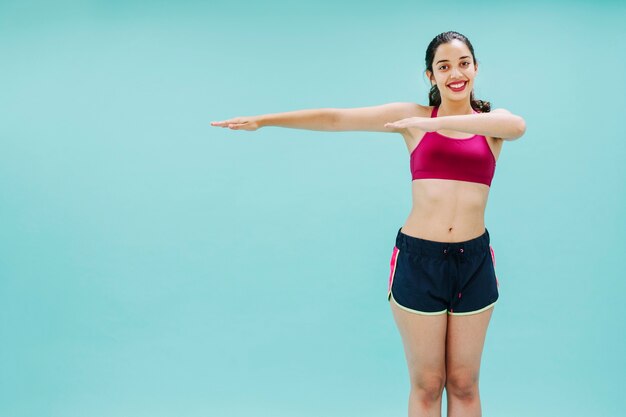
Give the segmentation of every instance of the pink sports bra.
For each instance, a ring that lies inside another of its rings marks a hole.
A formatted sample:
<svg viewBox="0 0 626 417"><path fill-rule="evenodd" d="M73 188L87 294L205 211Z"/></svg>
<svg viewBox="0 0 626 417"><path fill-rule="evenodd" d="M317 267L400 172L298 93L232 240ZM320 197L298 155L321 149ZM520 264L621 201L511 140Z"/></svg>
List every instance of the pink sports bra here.
<svg viewBox="0 0 626 417"><path fill-rule="evenodd" d="M464 139L449 138L434 131L426 133L410 156L410 167L413 179L433 178L458 180L481 183L490 186L496 167L496 161L484 135L477 135ZM437 117L438 106L433 108L431 117Z"/></svg>

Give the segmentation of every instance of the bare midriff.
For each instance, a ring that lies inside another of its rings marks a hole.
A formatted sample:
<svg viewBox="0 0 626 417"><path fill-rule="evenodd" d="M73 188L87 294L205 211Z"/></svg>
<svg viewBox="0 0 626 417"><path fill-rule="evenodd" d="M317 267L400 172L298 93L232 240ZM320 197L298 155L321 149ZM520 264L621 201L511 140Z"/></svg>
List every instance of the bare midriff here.
<svg viewBox="0 0 626 417"><path fill-rule="evenodd" d="M457 180L434 178L421 178L412 180L412 208L402 228L402 232L408 235L439 242L461 242L475 238L483 234L485 230L485 210L490 190L490 186L483 183ZM415 128L407 128L403 133L409 157L423 139L425 132ZM494 156L498 160L503 141L485 136ZM441 134L453 139L468 139L468 133L449 130L438 130ZM432 106L419 106L414 116L425 117L430 117L433 110Z"/></svg>
<svg viewBox="0 0 626 417"><path fill-rule="evenodd" d="M417 179L412 181L412 198L413 206L402 228L404 234L430 240L442 242L459 242L469 240L483 234L485 230L484 216L490 188L486 184L454 180L434 179Z"/></svg>

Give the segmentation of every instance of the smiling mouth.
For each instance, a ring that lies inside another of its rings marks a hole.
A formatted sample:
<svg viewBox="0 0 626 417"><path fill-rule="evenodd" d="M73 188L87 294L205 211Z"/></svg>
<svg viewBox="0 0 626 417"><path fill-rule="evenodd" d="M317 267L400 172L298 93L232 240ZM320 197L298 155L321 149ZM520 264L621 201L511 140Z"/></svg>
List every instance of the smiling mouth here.
<svg viewBox="0 0 626 417"><path fill-rule="evenodd" d="M467 84L467 81L465 81L461 86L456 88L451 86L454 85L458 85L458 83L452 83L451 85L447 85L448 88L455 92L459 92L464 90Z"/></svg>

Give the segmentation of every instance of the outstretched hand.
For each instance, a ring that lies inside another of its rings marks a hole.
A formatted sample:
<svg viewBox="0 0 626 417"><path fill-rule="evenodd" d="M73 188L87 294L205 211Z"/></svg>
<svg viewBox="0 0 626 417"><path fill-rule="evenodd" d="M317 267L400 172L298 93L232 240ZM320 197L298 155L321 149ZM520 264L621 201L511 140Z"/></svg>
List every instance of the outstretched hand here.
<svg viewBox="0 0 626 417"><path fill-rule="evenodd" d="M398 128L415 127L425 132L430 132L435 131L440 129L440 127L437 118L423 117L410 117L412 118L407 118L385 124L384 127L391 128Z"/></svg>
<svg viewBox="0 0 626 417"><path fill-rule="evenodd" d="M245 130L252 131L256 130L260 127L258 121L257 117L238 117L222 121L212 122L211 123L212 126L220 127L229 128L233 130Z"/></svg>

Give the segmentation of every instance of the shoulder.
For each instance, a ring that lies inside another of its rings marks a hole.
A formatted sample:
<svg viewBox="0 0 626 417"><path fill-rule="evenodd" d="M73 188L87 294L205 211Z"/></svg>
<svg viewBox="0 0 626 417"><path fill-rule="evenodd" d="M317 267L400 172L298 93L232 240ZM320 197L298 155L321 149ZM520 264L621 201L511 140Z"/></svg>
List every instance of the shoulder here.
<svg viewBox="0 0 626 417"><path fill-rule="evenodd" d="M419 142L426 132L416 127L405 127L407 128L400 129L398 133L401 133L407 143L408 148L412 149L416 148L414 144ZM407 110L409 113L406 118L412 117L416 117L431 118L432 112L434 107L422 105L418 103L407 103Z"/></svg>
<svg viewBox="0 0 626 417"><path fill-rule="evenodd" d="M376 107L380 110L384 110L382 113L394 120L415 117L431 117L433 106L426 106L413 102L390 102Z"/></svg>
<svg viewBox="0 0 626 417"><path fill-rule="evenodd" d="M415 116L422 117L426 117L430 118L433 110L435 106L427 106L415 103L415 106L414 111L416 112Z"/></svg>
<svg viewBox="0 0 626 417"><path fill-rule="evenodd" d="M401 113L403 113L404 117L430 117L433 106L425 106L418 103L410 102L391 102L393 103L388 103L382 106L399 111Z"/></svg>
<svg viewBox="0 0 626 417"><path fill-rule="evenodd" d="M433 106L427 106L412 102L397 102L393 103L390 103L385 106L392 106L403 114L403 118L416 117L425 117L430 118L432 113Z"/></svg>
<svg viewBox="0 0 626 417"><path fill-rule="evenodd" d="M498 113L496 112L512 114L509 110L502 108L496 108L498 109L491 110L490 113Z"/></svg>

